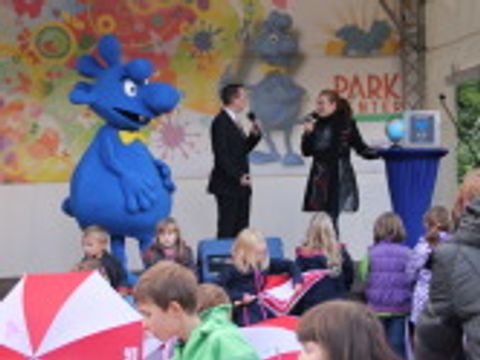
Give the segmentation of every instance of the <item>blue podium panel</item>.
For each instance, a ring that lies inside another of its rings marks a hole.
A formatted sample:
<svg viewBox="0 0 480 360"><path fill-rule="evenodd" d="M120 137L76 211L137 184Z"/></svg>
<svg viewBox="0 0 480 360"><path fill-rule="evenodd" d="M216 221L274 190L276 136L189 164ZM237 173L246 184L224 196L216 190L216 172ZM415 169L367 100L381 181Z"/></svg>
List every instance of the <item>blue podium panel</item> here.
<svg viewBox="0 0 480 360"><path fill-rule="evenodd" d="M235 239L207 239L199 242L197 249L197 254L199 273L202 282L214 282L224 266L227 264L231 263L231 249ZM266 239L270 257L280 259L284 258L283 245L282 240L277 237L268 237Z"/></svg>
<svg viewBox="0 0 480 360"><path fill-rule="evenodd" d="M411 247L415 246L418 239L424 232L423 223L423 217L425 213L431 206L431 201L436 181L439 162L440 158L447 154L448 150L441 148L406 148L395 147L388 149L382 149L378 151L385 161L388 185L393 210L402 218L407 232L407 236L406 243Z"/></svg>

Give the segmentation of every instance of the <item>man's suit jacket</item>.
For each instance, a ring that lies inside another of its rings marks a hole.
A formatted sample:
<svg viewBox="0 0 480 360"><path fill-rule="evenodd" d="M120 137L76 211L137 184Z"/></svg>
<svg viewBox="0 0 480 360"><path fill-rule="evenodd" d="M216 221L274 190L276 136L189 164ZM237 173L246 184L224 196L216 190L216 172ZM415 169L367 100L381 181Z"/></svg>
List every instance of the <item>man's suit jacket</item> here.
<svg viewBox="0 0 480 360"><path fill-rule="evenodd" d="M257 145L261 138L261 134L250 133L248 136L238 126L225 110L222 110L214 119L211 126L211 141L214 158L214 166L210 176L208 188L208 192L216 195L243 196L251 193L251 188L248 186L242 186L240 182L242 175L249 174L249 166L248 155L251 150Z"/></svg>

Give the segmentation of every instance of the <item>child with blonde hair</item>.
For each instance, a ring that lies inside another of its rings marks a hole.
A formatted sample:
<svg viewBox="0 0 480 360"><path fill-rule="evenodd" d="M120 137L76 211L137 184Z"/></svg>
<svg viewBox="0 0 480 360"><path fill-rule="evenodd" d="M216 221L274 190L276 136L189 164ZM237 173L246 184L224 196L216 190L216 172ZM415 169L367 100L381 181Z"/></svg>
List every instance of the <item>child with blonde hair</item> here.
<svg viewBox="0 0 480 360"><path fill-rule="evenodd" d="M110 237L107 231L99 226L93 225L84 229L81 242L84 255L82 262L89 260L99 260L103 268L112 287L118 290L123 287L127 287L127 276L120 262L107 251L109 243Z"/></svg>
<svg viewBox="0 0 480 360"><path fill-rule="evenodd" d="M295 313L300 314L312 307L324 301L340 298L344 298L347 294L353 282L354 274L353 263L351 258L345 247L337 241L337 235L332 221L329 215L324 212L319 212L312 216L309 227L307 231L306 238L301 246L296 249L296 263L302 272L317 270L329 270L329 275L313 286L302 298L295 308Z"/></svg>
<svg viewBox="0 0 480 360"><path fill-rule="evenodd" d="M405 322L411 310L412 288L412 279L407 270L411 255L411 249L403 243L407 234L402 221L398 215L392 212L385 212L376 219L374 226L374 243L368 250L367 256L361 265L360 271L366 281L366 292L367 304L376 314L383 324L390 345L399 356L405 357Z"/></svg>
<svg viewBox="0 0 480 360"><path fill-rule="evenodd" d="M143 260L147 268L160 261L167 260L171 260L195 271L195 267L192 250L182 238L180 228L178 224L174 218L168 217L157 224L155 242L147 249L143 255Z"/></svg>
<svg viewBox="0 0 480 360"><path fill-rule="evenodd" d="M251 228L247 228L239 233L232 248L231 252L233 264L226 267L220 276L220 284L227 292L234 305L233 318L235 323L241 326L250 325L273 316L267 308L263 306L258 296L264 288L267 275L274 274L281 274L286 273L290 275L296 287L300 287L302 282L301 274L294 262L284 259L274 259L269 256L266 240L260 232Z"/></svg>

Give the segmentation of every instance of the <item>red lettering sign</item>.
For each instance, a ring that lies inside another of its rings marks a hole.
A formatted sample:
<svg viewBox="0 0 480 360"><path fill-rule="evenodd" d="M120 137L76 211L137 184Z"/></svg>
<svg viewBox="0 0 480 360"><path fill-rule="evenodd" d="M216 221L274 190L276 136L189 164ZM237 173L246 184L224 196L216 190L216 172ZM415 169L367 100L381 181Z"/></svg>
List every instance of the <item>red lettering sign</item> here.
<svg viewBox="0 0 480 360"><path fill-rule="evenodd" d="M351 101L352 105L358 113L392 113L401 112L403 109L400 84L400 75L397 73L391 73L373 74L354 74L350 75L338 74L333 77L334 89L342 96Z"/></svg>

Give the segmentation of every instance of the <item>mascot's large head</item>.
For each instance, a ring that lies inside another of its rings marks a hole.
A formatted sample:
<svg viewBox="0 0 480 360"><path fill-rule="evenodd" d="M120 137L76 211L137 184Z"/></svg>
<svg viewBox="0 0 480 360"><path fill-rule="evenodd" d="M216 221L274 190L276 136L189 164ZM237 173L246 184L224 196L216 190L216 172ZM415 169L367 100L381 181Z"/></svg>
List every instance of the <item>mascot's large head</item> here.
<svg viewBox="0 0 480 360"><path fill-rule="evenodd" d="M180 98L179 92L171 85L160 83L149 83L148 78L152 75L153 67L150 61L143 59L136 59L125 64L121 64L121 50L119 40L114 35L106 35L100 41L98 47L101 57L105 64L101 64L94 56L86 55L78 59L77 68L82 75L95 80L92 84L81 81L76 84L70 95L71 102L75 104L86 104L111 126L123 130L137 130L149 123L151 119L174 109Z"/></svg>

